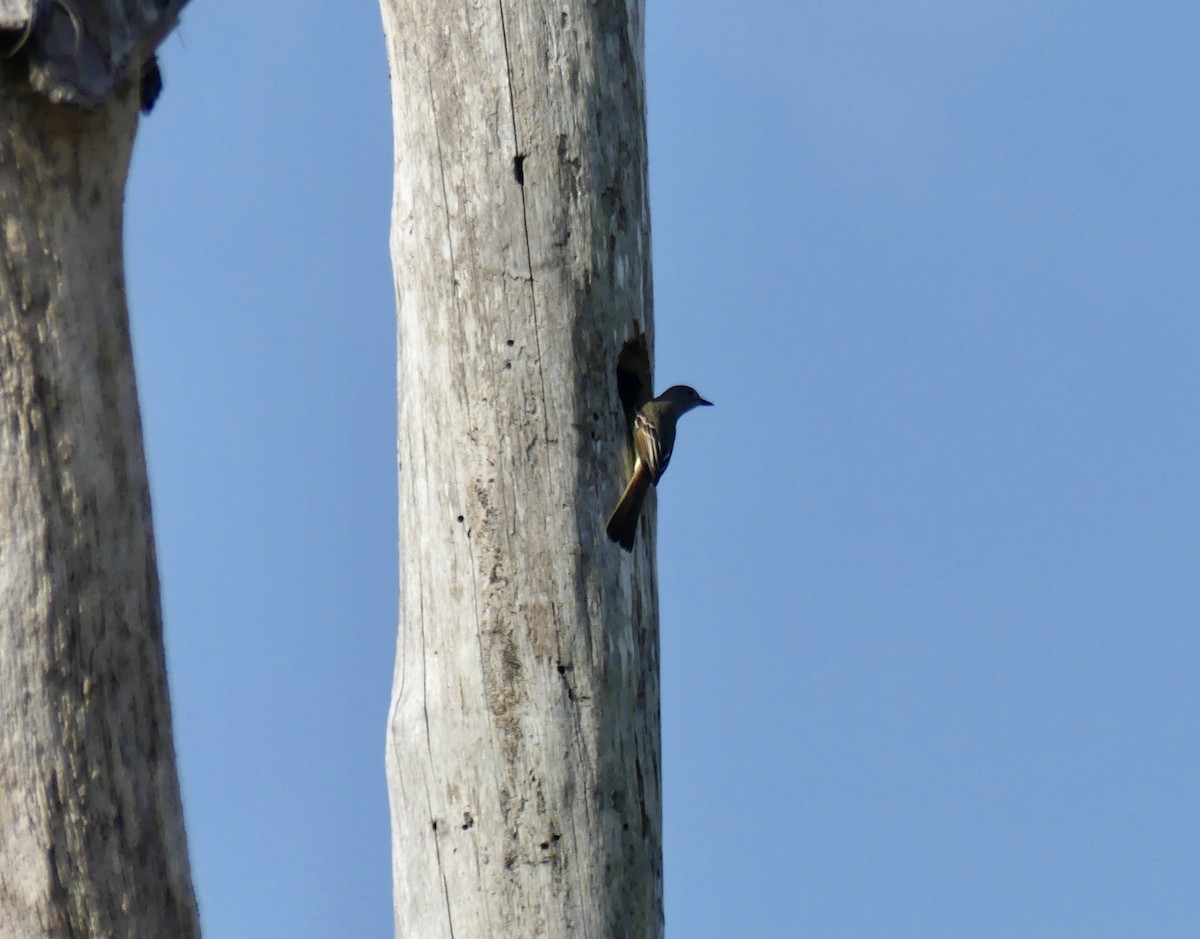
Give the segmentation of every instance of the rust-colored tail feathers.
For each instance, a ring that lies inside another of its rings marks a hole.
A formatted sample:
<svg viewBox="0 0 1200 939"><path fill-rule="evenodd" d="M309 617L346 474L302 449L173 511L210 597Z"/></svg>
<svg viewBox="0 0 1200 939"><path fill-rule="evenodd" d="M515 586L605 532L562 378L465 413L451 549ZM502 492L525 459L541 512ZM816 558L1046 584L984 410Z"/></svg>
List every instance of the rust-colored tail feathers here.
<svg viewBox="0 0 1200 939"><path fill-rule="evenodd" d="M632 551L642 507L651 483L651 475L648 469L639 461L632 477L607 523L606 532L609 538L620 545L625 551Z"/></svg>

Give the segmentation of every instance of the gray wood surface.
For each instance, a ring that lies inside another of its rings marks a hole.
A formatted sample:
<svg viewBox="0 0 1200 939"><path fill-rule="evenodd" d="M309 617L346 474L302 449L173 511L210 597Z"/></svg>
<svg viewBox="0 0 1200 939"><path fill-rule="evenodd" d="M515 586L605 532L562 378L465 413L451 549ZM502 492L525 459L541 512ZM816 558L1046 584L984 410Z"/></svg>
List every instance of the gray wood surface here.
<svg viewBox="0 0 1200 939"><path fill-rule="evenodd" d="M26 27L32 14L34 7L33 0L0 0L0 30L22 31Z"/></svg>
<svg viewBox="0 0 1200 939"><path fill-rule="evenodd" d="M663 931L657 605L653 569L653 511L635 552L628 556L604 537L604 522L625 481L627 426L617 391L616 364L625 342L651 334L651 292L640 2L382 0L393 87L396 168L392 245L398 306L401 617L387 753L393 831L396 934L403 937L655 937Z"/></svg>
<svg viewBox="0 0 1200 939"><path fill-rule="evenodd" d="M198 934L173 748L149 496L129 337L121 243L124 188L137 117L137 90L128 85L94 114L58 107L11 82L0 89L0 937L190 937Z"/></svg>

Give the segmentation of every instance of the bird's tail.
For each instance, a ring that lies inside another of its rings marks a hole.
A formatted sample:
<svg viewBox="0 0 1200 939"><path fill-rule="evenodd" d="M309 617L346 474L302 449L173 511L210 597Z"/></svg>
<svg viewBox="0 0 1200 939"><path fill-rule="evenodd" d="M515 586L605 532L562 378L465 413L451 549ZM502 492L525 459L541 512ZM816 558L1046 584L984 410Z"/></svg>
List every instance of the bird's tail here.
<svg viewBox="0 0 1200 939"><path fill-rule="evenodd" d="M611 515L606 526L606 533L611 540L619 544L625 551L632 551L639 518L650 484L650 474L643 466L639 464Z"/></svg>

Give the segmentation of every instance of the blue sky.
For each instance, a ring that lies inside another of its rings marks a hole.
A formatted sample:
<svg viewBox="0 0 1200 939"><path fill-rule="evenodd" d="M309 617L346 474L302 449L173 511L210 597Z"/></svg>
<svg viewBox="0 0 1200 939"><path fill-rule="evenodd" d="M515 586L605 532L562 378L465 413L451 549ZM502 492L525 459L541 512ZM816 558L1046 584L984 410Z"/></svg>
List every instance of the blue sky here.
<svg viewBox="0 0 1200 939"><path fill-rule="evenodd" d="M1193 937L1200 934L1200 588L1200 514L1197 510L1200 300L1200 10L1184 4L749 3L649 0L647 55L659 386L688 381L718 405L687 420L659 500L668 937ZM139 131L126 216L130 294L162 575L176 730L194 872L208 937L390 936L390 869L382 742L396 632L394 314L387 237L392 157L387 72L376 5L353 4L331 25L327 4L194 0L163 52L165 95Z"/></svg>

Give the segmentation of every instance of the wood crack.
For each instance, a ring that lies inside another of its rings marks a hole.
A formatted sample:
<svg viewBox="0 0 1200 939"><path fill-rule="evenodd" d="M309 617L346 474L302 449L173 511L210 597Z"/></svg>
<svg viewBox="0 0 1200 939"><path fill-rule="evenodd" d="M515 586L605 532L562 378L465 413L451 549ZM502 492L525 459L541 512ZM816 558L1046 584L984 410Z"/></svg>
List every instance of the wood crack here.
<svg viewBox="0 0 1200 939"><path fill-rule="evenodd" d="M511 53L508 40L504 0L498 0L509 97L514 149L514 174L518 179L521 189L522 222L528 272L531 310L533 321L536 359L540 385L543 416L544 439L550 440L546 385L541 346L541 340L532 257L524 166L528 153L521 144L517 124L515 94Z"/></svg>

